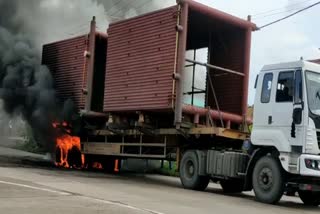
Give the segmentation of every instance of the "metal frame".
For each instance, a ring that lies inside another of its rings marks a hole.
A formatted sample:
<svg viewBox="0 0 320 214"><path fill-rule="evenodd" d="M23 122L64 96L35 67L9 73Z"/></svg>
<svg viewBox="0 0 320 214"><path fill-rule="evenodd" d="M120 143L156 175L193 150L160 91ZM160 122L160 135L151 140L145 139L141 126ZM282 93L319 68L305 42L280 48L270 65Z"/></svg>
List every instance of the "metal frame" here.
<svg viewBox="0 0 320 214"><path fill-rule="evenodd" d="M244 20L223 12L206 6L191 0L177 0L178 5L181 10L179 13L180 17L178 25L181 31L179 32L178 39L178 47L177 57L178 55L177 63L177 68L174 74L179 77L175 81L176 95L174 123L178 129L180 128L182 120L183 104L182 105L183 95L183 81L180 81L184 78L185 57L187 37L187 27L189 10L197 11L209 17L229 24L242 29L246 29L246 38L244 52L245 57L243 67L244 73L242 73L228 69L223 68L205 63L197 62L194 60L190 61L204 66L220 70L238 75L243 76L243 88L242 111L242 115L246 121L247 104L248 94L249 72L250 57L251 39L251 31L257 30L257 26L248 20Z"/></svg>
<svg viewBox="0 0 320 214"><path fill-rule="evenodd" d="M195 65L198 65L203 66L207 68L207 77L211 91L213 94L213 95L217 109L219 116L220 121L223 128L225 127L221 111L219 105L219 104L214 87L209 73L215 71L210 70L210 68L222 71L226 73L229 73L234 75L245 76L243 73L217 66L209 64L210 63L205 63L197 61L196 62L195 56L196 50L193 51L195 51L193 60L189 59L186 59L186 62L188 62L192 63L193 67L192 85L192 90L191 95L192 93L192 99L191 104L193 107L193 98L195 91L194 93L195 71ZM213 126L211 119L210 117L209 121L211 121L211 126Z"/></svg>
<svg viewBox="0 0 320 214"><path fill-rule="evenodd" d="M95 51L96 31L96 20L95 16L94 16L91 22L89 38L89 53L88 57L87 76L86 96L85 109L86 112L90 112L91 110L92 95L93 81L94 69Z"/></svg>
<svg viewBox="0 0 320 214"><path fill-rule="evenodd" d="M229 129L218 127L202 127L198 128L191 128L184 131L186 135L213 135L221 137L229 138L234 139L244 140L248 138L249 134L245 132L242 132L237 130ZM174 128L170 128L166 129L162 128L164 129L156 129L153 131L153 135L158 136L163 135L161 136L172 135L178 135L182 133L178 130ZM130 136L141 135L145 135L145 134L136 129L129 129L127 130L123 130L122 132L122 136ZM93 132L94 135L107 136L114 136L119 135L119 133L115 133L109 130L97 130Z"/></svg>
<svg viewBox="0 0 320 214"><path fill-rule="evenodd" d="M221 67L213 65L210 64L197 61L196 60L186 59L187 62L190 62L194 64L200 65L205 67L214 69L224 71L224 72L233 74L241 76L245 76L246 75L240 72L235 71L230 69L228 69Z"/></svg>
<svg viewBox="0 0 320 214"><path fill-rule="evenodd" d="M125 135L122 136L121 142L108 142L107 136L114 135L114 133L107 133L105 132L103 136L105 136L106 142L81 142L82 146L82 152L86 154L107 155L116 156L129 157L142 158L146 158L167 159L167 139L165 135L162 143L143 143L142 140L144 134L140 133L139 138L139 142L125 142ZM158 148L164 151L162 154L156 154L149 152L143 151L143 148L147 148ZM134 152L130 153L125 149L131 148L137 148L138 153ZM101 133L98 134L101 135Z"/></svg>
<svg viewBox="0 0 320 214"><path fill-rule="evenodd" d="M188 15L189 11L188 4L182 1L183 2L179 2L178 9L179 7L180 11L178 11L180 19L177 27L177 31L179 31L178 38L177 66L175 75L176 74L178 74L179 78L177 78L175 84L176 88L175 107L175 112L174 123L176 126L176 128L180 128L182 121L182 114L183 92L183 82L184 76L185 58L187 42L188 19Z"/></svg>
<svg viewBox="0 0 320 214"><path fill-rule="evenodd" d="M154 136L163 136L163 143L143 143L142 139L145 134L136 129L122 130L122 137L120 142L108 142L108 136L115 136L120 134L107 130L97 130L91 134L105 136L106 142L81 142L81 150L83 154L104 155L134 158L159 159L176 160L178 165L181 157L181 147L177 145L171 145L167 143L167 136L176 136L181 135L181 130L172 128L170 129L158 129L154 130ZM248 133L244 133L239 131L228 129L216 127L208 127L206 128L192 128L188 130L185 130L185 136L213 135L230 139L240 140L244 140L248 138ZM149 152L143 151L144 147L164 149L162 154L154 154L153 152ZM137 135L140 142L125 142L125 136L134 136ZM127 149L131 147L135 147L138 152L134 152L130 153ZM175 157L171 157L172 152L176 154ZM171 147L172 151L170 149Z"/></svg>

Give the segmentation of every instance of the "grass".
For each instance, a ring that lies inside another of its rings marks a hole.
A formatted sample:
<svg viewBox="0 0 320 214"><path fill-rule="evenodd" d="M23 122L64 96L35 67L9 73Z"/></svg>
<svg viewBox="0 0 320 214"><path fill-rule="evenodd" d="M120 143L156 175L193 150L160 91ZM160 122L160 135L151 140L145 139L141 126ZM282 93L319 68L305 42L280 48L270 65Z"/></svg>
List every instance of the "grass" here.
<svg viewBox="0 0 320 214"><path fill-rule="evenodd" d="M177 167L176 162L171 161L171 168L170 170L170 165L169 161L164 161L163 166L163 167L159 169L158 173L163 175L172 176L178 177L179 176L179 172L177 171Z"/></svg>

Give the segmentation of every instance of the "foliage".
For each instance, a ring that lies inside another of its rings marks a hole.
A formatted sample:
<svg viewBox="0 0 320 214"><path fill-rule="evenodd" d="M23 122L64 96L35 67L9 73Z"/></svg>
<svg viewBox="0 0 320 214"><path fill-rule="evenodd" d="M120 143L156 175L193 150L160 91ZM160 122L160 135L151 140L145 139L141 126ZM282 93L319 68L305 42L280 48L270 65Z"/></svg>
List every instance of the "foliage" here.
<svg viewBox="0 0 320 214"><path fill-rule="evenodd" d="M179 175L179 171L178 173L176 162L172 161L171 164L171 168L170 170L170 165L169 161L165 161L164 160L163 167L159 169L158 173L164 175L173 176L178 177Z"/></svg>

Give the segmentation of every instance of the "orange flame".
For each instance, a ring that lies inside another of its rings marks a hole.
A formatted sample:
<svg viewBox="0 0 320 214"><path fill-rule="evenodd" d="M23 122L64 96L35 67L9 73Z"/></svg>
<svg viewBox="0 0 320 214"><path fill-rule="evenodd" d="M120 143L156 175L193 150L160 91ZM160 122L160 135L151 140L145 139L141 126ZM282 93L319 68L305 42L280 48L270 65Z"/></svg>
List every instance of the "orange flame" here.
<svg viewBox="0 0 320 214"><path fill-rule="evenodd" d="M94 162L92 166L94 169L103 169L103 168L102 164L98 162Z"/></svg>
<svg viewBox="0 0 320 214"><path fill-rule="evenodd" d="M81 161L83 167L85 163L85 155L83 154L81 154Z"/></svg>
<svg viewBox="0 0 320 214"><path fill-rule="evenodd" d="M58 123L56 122L52 124L53 127L59 129L57 128L63 129L64 133L67 133L62 136L56 139L56 151L60 151L60 155L59 160L56 160L56 166L67 168L73 167L78 168L86 168L103 169L103 165L99 162L91 162L90 165L85 165L85 155L81 153L81 167L79 166L70 166L70 164L68 161L68 156L70 151L74 148L76 148L79 152L81 151L81 147L80 138L76 136L70 136L71 130L67 129L68 125L66 122ZM118 172L118 160L116 160L115 165L115 172Z"/></svg>
<svg viewBox="0 0 320 214"><path fill-rule="evenodd" d="M61 166L64 167L69 168L70 166L68 162L68 155L70 150L75 147L76 148L80 151L80 138L75 136L65 135L63 135L63 136L56 139L56 149L59 150L60 150L60 161L55 163L57 166ZM81 156L82 166L84 165L84 157L83 155Z"/></svg>

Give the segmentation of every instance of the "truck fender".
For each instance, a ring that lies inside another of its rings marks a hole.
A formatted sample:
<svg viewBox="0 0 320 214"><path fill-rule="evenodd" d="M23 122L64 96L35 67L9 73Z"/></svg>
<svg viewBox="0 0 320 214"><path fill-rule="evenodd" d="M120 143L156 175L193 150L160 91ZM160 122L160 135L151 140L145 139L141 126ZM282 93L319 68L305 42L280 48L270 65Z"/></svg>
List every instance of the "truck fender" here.
<svg viewBox="0 0 320 214"><path fill-rule="evenodd" d="M254 167L258 160L262 157L269 153L272 155L279 156L278 152L275 148L271 147L267 147L269 148L258 148L255 150L253 152L248 163L245 176L245 182L244 189L245 191L249 191L252 190L252 175Z"/></svg>
<svg viewBox="0 0 320 214"><path fill-rule="evenodd" d="M199 166L198 170L199 168L198 174L201 176L206 176L207 174L207 152L208 154L207 150L196 150L196 154L198 159Z"/></svg>

